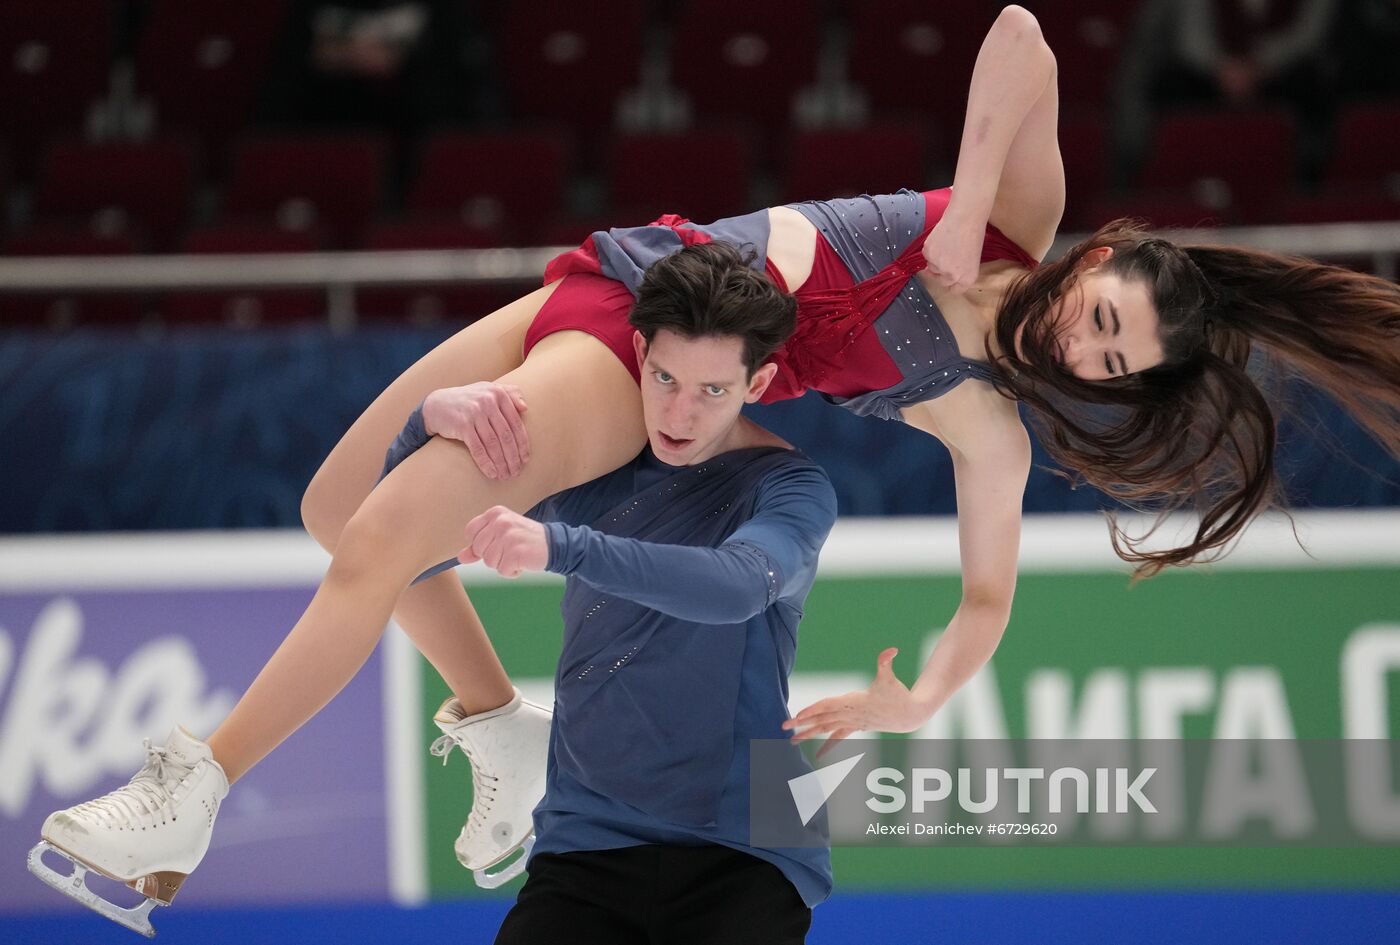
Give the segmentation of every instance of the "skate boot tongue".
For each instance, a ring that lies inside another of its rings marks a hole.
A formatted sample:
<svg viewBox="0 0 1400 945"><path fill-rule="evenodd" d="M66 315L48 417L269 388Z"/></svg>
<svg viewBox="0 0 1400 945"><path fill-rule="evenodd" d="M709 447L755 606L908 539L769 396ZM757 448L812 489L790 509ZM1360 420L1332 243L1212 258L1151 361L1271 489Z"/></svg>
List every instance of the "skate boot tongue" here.
<svg viewBox="0 0 1400 945"><path fill-rule="evenodd" d="M164 748L167 757L185 767L192 767L202 760L212 760L212 753L207 744L197 739L181 726L176 726L167 739Z"/></svg>
<svg viewBox="0 0 1400 945"><path fill-rule="evenodd" d="M433 720L441 728L453 726L466 718L466 713L461 704L455 697L449 697L441 706L435 715Z"/></svg>
<svg viewBox="0 0 1400 945"><path fill-rule="evenodd" d="M520 708L523 698L519 690L515 689L511 700L496 708L469 715L464 710L460 702L454 697L448 698L441 706L434 717L434 721L444 733L454 730L461 730L463 723L477 723L502 716L511 715Z"/></svg>

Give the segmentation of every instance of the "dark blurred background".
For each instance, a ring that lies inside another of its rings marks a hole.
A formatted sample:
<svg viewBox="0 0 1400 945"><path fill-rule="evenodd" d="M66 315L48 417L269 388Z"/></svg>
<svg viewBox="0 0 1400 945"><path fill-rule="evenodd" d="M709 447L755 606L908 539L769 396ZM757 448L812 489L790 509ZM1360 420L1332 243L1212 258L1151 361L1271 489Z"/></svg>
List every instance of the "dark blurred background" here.
<svg viewBox="0 0 1400 945"><path fill-rule="evenodd" d="M11 257L462 249L574 244L598 227L643 223L666 211L706 220L786 201L949 184L974 56L1001 4L977 0L543 0L513 3L467 0L52 0L8 6L0 20L0 255ZM324 289L9 293L0 296L0 532L297 525L300 491L345 427L397 373L449 333L530 288L530 284L360 288L355 331L331 332ZM1070 189L1064 230L1083 233L1112 217L1136 214L1161 227L1400 222L1400 3L1395 0L1046 0L1029 3L1059 60L1062 150ZM951 513L951 470L941 449L895 424L856 420L809 398L759 413L831 469L845 514ZM1297 505L1400 505L1400 468L1331 405L1297 390L1295 417L1285 423L1284 469ZM1103 500L1038 472L1027 495L1027 511L1097 508ZM1340 261L1394 278L1395 245L1381 242Z"/></svg>

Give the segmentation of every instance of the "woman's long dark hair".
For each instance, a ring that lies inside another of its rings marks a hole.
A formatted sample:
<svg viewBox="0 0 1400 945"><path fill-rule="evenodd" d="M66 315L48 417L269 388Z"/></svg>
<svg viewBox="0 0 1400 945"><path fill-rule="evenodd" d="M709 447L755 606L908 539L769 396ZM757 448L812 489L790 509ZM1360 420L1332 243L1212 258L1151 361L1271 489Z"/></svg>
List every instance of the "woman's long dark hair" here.
<svg viewBox="0 0 1400 945"><path fill-rule="evenodd" d="M1400 458L1400 287L1383 279L1307 259L1230 246L1180 246L1151 236L1132 220L1108 224L1057 261L1034 270L1012 286L997 315L995 333L999 389L1027 405L1042 444L1073 481L1090 484L1136 509L1160 515L1192 507L1200 519L1193 540L1183 547L1151 551L1140 547L1150 534L1130 538L1110 515L1115 553L1136 566L1136 576L1152 576L1164 567L1217 558L1258 512L1284 503L1274 467L1276 419L1269 400L1289 376L1300 376L1332 397L1392 453ZM1091 383L1075 378L1057 362L1051 313L1060 298L1073 290L1090 250L1105 246L1114 248L1102 271L1146 283L1159 317L1164 360L1159 366L1120 378ZM1260 381L1248 373L1252 355Z"/></svg>

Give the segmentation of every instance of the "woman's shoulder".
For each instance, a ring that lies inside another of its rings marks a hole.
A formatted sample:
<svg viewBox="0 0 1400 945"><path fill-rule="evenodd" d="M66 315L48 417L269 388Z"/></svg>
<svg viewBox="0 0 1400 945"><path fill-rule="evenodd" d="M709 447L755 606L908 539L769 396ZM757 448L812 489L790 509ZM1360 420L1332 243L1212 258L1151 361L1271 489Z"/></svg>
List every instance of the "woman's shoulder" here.
<svg viewBox="0 0 1400 945"><path fill-rule="evenodd" d="M815 258L817 228L803 215L790 207L780 206L768 209L769 223L769 236L767 244L767 260L783 278L787 291L796 293L811 274Z"/></svg>
<svg viewBox="0 0 1400 945"><path fill-rule="evenodd" d="M1019 452L1028 435L1015 401L1001 394L990 382L970 378L937 398L919 403L903 411L903 419L911 425L938 438L951 448L965 454L1004 452L1009 449Z"/></svg>

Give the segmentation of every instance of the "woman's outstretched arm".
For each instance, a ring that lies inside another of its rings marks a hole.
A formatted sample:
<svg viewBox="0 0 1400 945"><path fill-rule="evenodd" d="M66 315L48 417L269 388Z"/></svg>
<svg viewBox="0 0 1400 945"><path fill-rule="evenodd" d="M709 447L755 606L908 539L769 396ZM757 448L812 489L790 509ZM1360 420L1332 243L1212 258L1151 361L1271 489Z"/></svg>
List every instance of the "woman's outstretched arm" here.
<svg viewBox="0 0 1400 945"><path fill-rule="evenodd" d="M935 421L924 404L903 411L907 423L938 437L951 451L955 470L962 578L961 602L912 688L903 686L890 667L896 651L888 648L879 655L875 680L869 688L825 699L802 710L784 727L795 730L799 740L826 734L830 745L856 731L911 732L925 722L986 663L996 649L1008 624L1015 587L1021 525L1022 499L1030 465L1030 440L1009 401L982 385L966 385L946 396L963 395L965 409L947 411L941 423Z"/></svg>
<svg viewBox="0 0 1400 945"><path fill-rule="evenodd" d="M997 648L1009 621L1016 582L1024 491L1030 467L1031 451L1028 434L1019 422L984 430L974 445L962 448L950 442L956 485L962 591L961 602L911 691L926 721L987 662Z"/></svg>
<svg viewBox="0 0 1400 945"><path fill-rule="evenodd" d="M1056 60L1042 36L1037 19L1021 6L1008 6L1002 11L985 38L974 67L950 203L945 214L924 245L931 273L952 290L964 291L976 281L985 226L990 222L1037 258L1049 250L1064 209L1065 183L1057 136L1058 105Z"/></svg>

